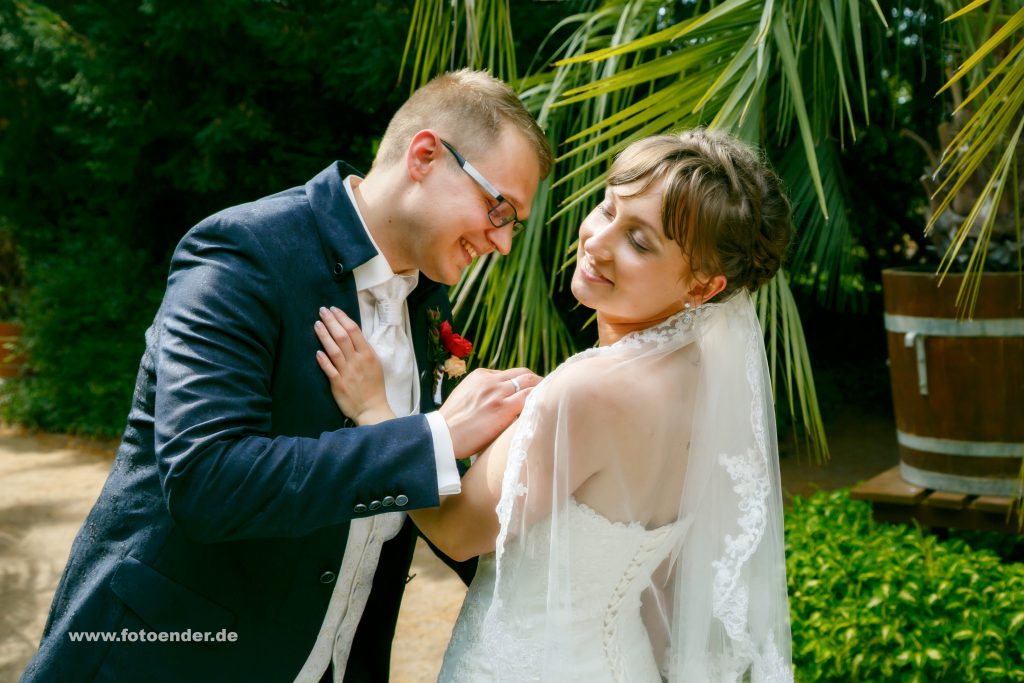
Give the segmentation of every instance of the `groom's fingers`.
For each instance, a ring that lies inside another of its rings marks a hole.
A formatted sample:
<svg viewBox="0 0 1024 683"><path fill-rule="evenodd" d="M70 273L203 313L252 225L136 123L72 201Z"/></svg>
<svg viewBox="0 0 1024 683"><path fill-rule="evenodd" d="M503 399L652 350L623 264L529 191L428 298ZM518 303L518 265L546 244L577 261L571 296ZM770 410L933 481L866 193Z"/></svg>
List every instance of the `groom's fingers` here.
<svg viewBox="0 0 1024 683"><path fill-rule="evenodd" d="M523 367L519 367L498 371L491 371L496 381L506 381L515 378L519 379L523 376L530 376L537 377L530 369Z"/></svg>
<svg viewBox="0 0 1024 683"><path fill-rule="evenodd" d="M468 374L438 410L449 426L456 457L461 458L476 453L496 438L520 413L527 396L541 379L526 367L502 371L479 369Z"/></svg>
<svg viewBox="0 0 1024 683"><path fill-rule="evenodd" d="M524 370L521 374L514 375L513 377L509 378L509 382L516 393L532 388L539 384L542 378L528 370ZM512 383L513 378L516 381Z"/></svg>

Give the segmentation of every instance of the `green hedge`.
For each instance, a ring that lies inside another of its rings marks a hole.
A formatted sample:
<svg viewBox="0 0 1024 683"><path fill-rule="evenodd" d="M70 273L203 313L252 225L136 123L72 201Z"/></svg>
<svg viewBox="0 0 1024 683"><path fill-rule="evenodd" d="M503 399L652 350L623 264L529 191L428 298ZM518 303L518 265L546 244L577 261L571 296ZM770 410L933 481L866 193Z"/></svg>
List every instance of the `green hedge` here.
<svg viewBox="0 0 1024 683"><path fill-rule="evenodd" d="M372 157L373 141L405 94L395 84L410 4L409 0L313 0L301 4L231 0L200 4L127 1L17 0L0 4L0 243L15 243L24 274L24 289L15 311L0 309L24 322L28 362L25 378L3 385L0 412L5 419L48 430L115 436L124 428L146 328L154 314L164 287L171 250L188 227L216 210L303 183L336 158L366 168Z"/></svg>
<svg viewBox="0 0 1024 683"><path fill-rule="evenodd" d="M818 493L808 499L796 499L786 518L787 567L793 630L793 652L798 681L1024 681L1024 565L996 554L1019 555L1020 544L1007 537L955 533L945 542L914 527L874 523L868 504L851 500L847 490Z"/></svg>
<svg viewBox="0 0 1024 683"><path fill-rule="evenodd" d="M163 3L152 0L10 0L0 3L0 317L23 322L29 362L26 377L0 387L0 417L42 429L114 436L124 428L146 328L163 292L171 250L187 229L212 212L306 182L336 158L367 170L378 138L407 93L405 84L396 84L413 0L306 0L300 2L233 0L199 3ZM573 9L568 4L513 0L513 16L523 18L521 61L529 61L550 26Z"/></svg>

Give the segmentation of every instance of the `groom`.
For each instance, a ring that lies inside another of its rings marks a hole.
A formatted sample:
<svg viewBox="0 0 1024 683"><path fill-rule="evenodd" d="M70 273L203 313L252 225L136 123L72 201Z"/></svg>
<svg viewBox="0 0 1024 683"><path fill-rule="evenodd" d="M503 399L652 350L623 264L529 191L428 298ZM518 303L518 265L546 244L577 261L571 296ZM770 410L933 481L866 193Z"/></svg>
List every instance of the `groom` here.
<svg viewBox="0 0 1024 683"><path fill-rule="evenodd" d="M191 229L174 252L164 302L148 332L128 424L113 470L74 544L37 652L23 681L386 681L391 640L415 538L402 510L436 506L441 495L460 491L455 461L478 451L510 423L522 408L524 388L538 381L524 370L472 372L437 410L427 341L438 315L451 316L445 290L476 257L495 250L505 255L552 160L545 136L508 86L483 73L464 71L439 77L416 92L392 119L366 178L338 161L303 186L216 214ZM385 367L388 398L398 418L375 426L359 426L338 411L316 361L315 319L328 306L337 306L360 324Z"/></svg>

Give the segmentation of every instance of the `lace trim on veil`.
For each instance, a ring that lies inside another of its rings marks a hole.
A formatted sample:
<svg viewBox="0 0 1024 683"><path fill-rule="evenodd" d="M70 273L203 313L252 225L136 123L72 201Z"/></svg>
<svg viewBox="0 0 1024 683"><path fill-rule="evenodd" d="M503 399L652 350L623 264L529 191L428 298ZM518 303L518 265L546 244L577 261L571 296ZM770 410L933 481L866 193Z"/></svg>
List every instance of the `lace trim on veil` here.
<svg viewBox="0 0 1024 683"><path fill-rule="evenodd" d="M744 291L723 303L702 305L686 322L682 311L653 327L629 334L610 346L591 348L574 355L541 382L526 402L510 447L500 498L496 511L500 526L496 542L495 592L483 631L502 638L500 625L489 618L502 610L502 597L496 587L502 586L503 560L517 497L527 495L529 489L521 480L522 468L538 422L538 396L548 382L563 368L595 356L619 350L649 346L656 352L671 343L688 342L682 335L693 334L694 328L718 313L747 315L753 322L745 348L746 376L753 396L752 425L756 446L738 454L719 453L717 461L733 482L733 490L739 497L738 534L726 536L723 555L713 562L712 615L721 622L734 647L731 654L708 664L718 671L707 671L717 680L740 680L748 668L754 683L792 682L792 671L781 655L772 632L756 645L748 629L749 588L742 580L742 572L762 541L768 522L768 506L771 493L763 390L760 376L763 351L760 331L749 295Z"/></svg>
<svg viewBox="0 0 1024 683"><path fill-rule="evenodd" d="M750 663L752 680L756 682L781 683L793 680L792 672L780 654L773 633L769 632L762 652L758 651L748 628L749 586L740 583L741 572L759 546L766 530L768 518L768 500L771 493L764 405L765 398L759 375L761 361L759 327L754 326L748 339L745 350L746 375L752 396L751 424L756 446L736 455L720 453L717 460L734 483L733 490L739 497L738 535L726 535L724 556L712 563L714 570L712 605L713 615L721 621L729 637L735 642L736 652L730 662L720 662L738 678Z"/></svg>
<svg viewBox="0 0 1024 683"><path fill-rule="evenodd" d="M497 577L500 581L501 561L504 550L515 499L527 494L529 488L520 481L521 470L527 455L527 449L534 436L538 417L536 398L545 385L563 368L597 355L625 349L652 345L654 349L659 349L675 340L682 334L689 332L699 320L706 318L722 304L705 304L695 311L690 321L684 321L684 312L677 313L658 325L626 335L610 346L589 348L574 355L541 381L527 400L520 418L516 433L510 445L503 479L500 499L496 509L500 527L496 542L496 557L498 561Z"/></svg>

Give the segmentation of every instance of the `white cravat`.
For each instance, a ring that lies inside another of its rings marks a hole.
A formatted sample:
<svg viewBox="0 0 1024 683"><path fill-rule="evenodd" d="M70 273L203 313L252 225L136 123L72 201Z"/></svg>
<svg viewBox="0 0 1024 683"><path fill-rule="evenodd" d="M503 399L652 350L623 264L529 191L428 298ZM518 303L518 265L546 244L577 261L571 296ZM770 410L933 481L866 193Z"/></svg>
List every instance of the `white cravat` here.
<svg viewBox="0 0 1024 683"><path fill-rule="evenodd" d="M367 291L374 299L374 323L368 337L368 342L379 358L384 372L386 395L392 411L399 416L411 414L415 411L416 392L414 388L417 376L414 357L410 352L413 347L407 326L409 317L405 314L405 299L416 286L418 279L418 272L395 275L381 284L370 287Z"/></svg>
<svg viewBox="0 0 1024 683"><path fill-rule="evenodd" d="M388 403L397 417L419 413L419 382L406 299L418 282L418 271L394 274L384 257L379 254L354 270L362 330L383 365ZM354 634L367 601L383 543L397 535L405 518L404 512L390 512L369 517L356 519L351 522L344 557L319 635L303 667L295 679L296 683L316 683L333 660L335 681L342 682ZM436 411L426 415L433 442L440 495L458 494L461 488L449 431L443 418ZM353 206L357 207L349 179L345 179L344 186ZM377 247L360 214L360 220L369 240Z"/></svg>

